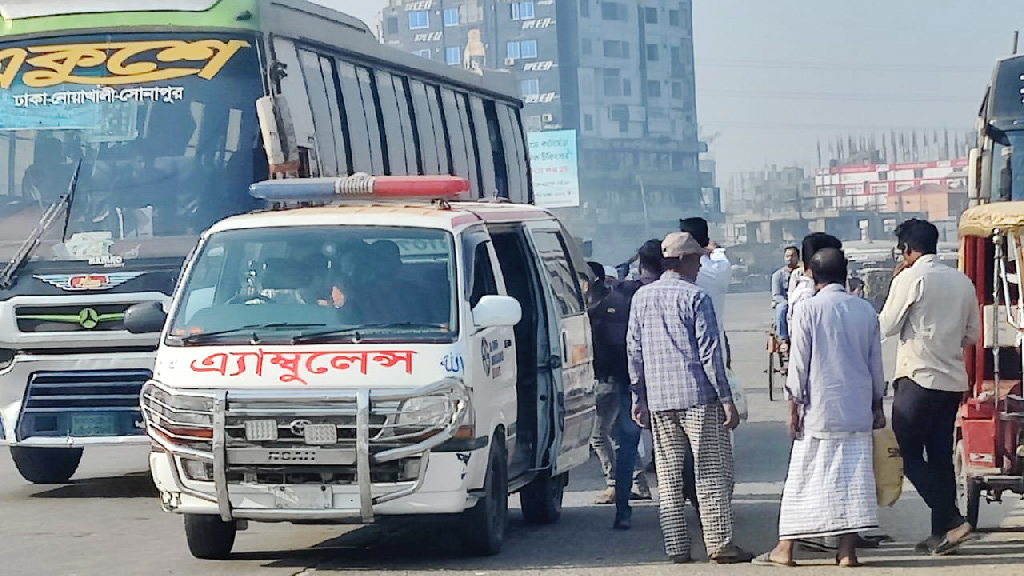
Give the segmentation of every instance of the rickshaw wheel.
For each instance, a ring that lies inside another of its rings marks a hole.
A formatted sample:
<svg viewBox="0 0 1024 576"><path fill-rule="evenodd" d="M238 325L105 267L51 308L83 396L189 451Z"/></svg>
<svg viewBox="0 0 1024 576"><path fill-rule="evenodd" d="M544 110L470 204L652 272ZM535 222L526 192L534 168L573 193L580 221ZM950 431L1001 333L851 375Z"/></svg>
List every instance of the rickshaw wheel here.
<svg viewBox="0 0 1024 576"><path fill-rule="evenodd" d="M981 484L976 480L970 477L967 472L966 457L962 440L958 440L955 447L955 457L954 461L956 470L957 484L958 506L964 515L966 520L973 528L977 530L980 514Z"/></svg>
<svg viewBox="0 0 1024 576"><path fill-rule="evenodd" d="M768 356L768 395L770 401L774 401L774 386L775 374L776 372L774 359L777 353L769 349Z"/></svg>

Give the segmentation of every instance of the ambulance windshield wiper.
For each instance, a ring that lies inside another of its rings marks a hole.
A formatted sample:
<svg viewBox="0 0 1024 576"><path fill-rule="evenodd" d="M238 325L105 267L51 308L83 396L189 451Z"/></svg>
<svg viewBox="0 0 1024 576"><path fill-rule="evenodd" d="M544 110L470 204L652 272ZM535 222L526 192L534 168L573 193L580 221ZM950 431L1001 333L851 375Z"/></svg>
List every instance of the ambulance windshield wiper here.
<svg viewBox="0 0 1024 576"><path fill-rule="evenodd" d="M265 324L252 324L230 329L194 334L179 338L183 345L192 345L201 344L215 339L222 336L245 333L251 333L249 341L255 344L261 341L256 331L271 329L288 329L286 328L298 329L322 327L327 325L323 323L269 323Z"/></svg>
<svg viewBox="0 0 1024 576"><path fill-rule="evenodd" d="M77 164L66 195L48 207L38 223L18 249L12 258L0 273L0 288L5 289L10 287L16 273L30 257L43 237L63 212L64 218L62 236L62 243L66 238L67 232L83 159L80 158Z"/></svg>
<svg viewBox="0 0 1024 576"><path fill-rule="evenodd" d="M401 322L397 323L380 323L359 325L306 333L295 336L292 340L293 344L329 342L339 338L350 337L353 343L357 343L364 339L364 334L368 332L373 333L395 329L403 329L413 331L447 331L437 324Z"/></svg>

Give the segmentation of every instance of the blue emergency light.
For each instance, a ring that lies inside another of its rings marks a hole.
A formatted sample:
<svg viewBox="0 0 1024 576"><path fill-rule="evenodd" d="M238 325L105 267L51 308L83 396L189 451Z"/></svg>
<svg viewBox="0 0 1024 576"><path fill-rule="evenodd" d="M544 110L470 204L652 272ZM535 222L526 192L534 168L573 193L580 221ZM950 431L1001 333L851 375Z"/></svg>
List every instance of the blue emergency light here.
<svg viewBox="0 0 1024 576"><path fill-rule="evenodd" d="M460 177L444 175L406 176L371 176L364 173L351 176L322 178L301 178L264 181L250 185L250 194L255 198L272 202L311 202L350 199L391 199L414 198L454 199L471 191L469 181Z"/></svg>

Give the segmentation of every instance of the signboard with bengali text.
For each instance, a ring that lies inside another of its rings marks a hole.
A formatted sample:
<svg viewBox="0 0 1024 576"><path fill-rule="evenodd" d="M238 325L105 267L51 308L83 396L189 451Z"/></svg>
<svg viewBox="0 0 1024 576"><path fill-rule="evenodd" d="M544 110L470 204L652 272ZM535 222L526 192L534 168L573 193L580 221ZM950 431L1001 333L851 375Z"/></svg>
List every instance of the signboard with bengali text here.
<svg viewBox="0 0 1024 576"><path fill-rule="evenodd" d="M580 205L577 144L577 134L575 130L531 132L528 137L535 201L536 206L548 208L576 207Z"/></svg>

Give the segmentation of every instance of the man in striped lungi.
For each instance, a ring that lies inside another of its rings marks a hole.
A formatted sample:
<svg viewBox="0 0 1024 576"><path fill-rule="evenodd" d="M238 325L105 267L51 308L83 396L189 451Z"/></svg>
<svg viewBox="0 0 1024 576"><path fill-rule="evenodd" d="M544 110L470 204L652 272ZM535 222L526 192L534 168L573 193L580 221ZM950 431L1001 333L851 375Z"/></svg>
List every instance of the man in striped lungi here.
<svg viewBox="0 0 1024 576"><path fill-rule="evenodd" d="M779 543L774 549L754 560L759 564L793 565L793 545L796 540L831 537L839 537L839 549L835 561L841 566L857 566L857 534L878 528L873 462L872 429L886 425L881 401L885 392L879 323L872 306L866 301L846 292L847 262L841 250L826 248L815 253L809 262L817 293L798 307L790 327L792 342L789 374L786 386L790 409L789 425L794 441L783 494L779 525Z"/></svg>

